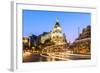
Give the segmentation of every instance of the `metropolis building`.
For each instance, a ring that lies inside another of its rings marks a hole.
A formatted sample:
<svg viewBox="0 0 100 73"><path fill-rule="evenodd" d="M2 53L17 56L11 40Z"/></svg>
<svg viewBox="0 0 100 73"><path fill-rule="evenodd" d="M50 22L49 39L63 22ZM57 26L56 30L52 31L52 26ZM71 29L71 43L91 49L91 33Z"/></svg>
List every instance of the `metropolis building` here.
<svg viewBox="0 0 100 73"><path fill-rule="evenodd" d="M41 42L44 43L47 39L51 39L49 40L54 43L56 45L63 45L67 43L66 37L64 33L63 34L62 29L58 20L58 17L56 21L56 22L53 28L53 30L47 33L43 36L41 36Z"/></svg>

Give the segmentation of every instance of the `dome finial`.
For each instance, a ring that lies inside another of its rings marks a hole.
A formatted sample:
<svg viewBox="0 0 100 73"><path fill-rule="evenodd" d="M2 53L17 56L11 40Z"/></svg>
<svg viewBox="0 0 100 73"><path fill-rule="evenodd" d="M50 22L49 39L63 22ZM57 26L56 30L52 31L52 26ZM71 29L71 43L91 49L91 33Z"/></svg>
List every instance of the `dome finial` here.
<svg viewBox="0 0 100 73"><path fill-rule="evenodd" d="M57 22L59 22L59 18L57 16L56 21Z"/></svg>

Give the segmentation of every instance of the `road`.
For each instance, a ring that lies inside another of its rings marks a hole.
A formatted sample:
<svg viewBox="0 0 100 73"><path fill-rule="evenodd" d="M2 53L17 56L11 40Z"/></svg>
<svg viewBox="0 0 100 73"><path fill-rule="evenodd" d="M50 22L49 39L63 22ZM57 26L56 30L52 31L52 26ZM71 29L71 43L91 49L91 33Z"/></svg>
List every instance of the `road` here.
<svg viewBox="0 0 100 73"><path fill-rule="evenodd" d="M49 58L57 59L65 61L70 60L82 60L91 59L91 55L87 55L77 54L73 54L62 52L64 53L60 52L62 53L48 53L48 55L42 55L41 53L41 57L42 56Z"/></svg>
<svg viewBox="0 0 100 73"><path fill-rule="evenodd" d="M28 53L24 53L23 56L23 62L38 62L43 61L41 62L46 61L62 61L75 60L82 60L91 59L91 55L84 55L78 54L74 54L63 52L50 53L44 54L34 54L27 52Z"/></svg>

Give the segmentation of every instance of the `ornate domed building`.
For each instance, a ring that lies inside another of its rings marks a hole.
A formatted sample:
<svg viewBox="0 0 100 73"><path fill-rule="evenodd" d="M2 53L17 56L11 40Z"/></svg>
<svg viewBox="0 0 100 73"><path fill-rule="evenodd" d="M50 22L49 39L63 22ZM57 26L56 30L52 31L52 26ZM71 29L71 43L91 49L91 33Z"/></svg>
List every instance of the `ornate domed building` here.
<svg viewBox="0 0 100 73"><path fill-rule="evenodd" d="M67 41L66 38L65 34L62 32L62 29L58 20L58 17L56 20L56 23L55 23L53 28L52 31L48 32L44 32L44 33L40 35L43 35L39 38L42 39L40 41L42 44L43 45L42 49L43 53L44 51L47 52L66 52L64 51L68 50L68 48L69 46Z"/></svg>
<svg viewBox="0 0 100 73"><path fill-rule="evenodd" d="M62 29L58 20L58 17L51 33L51 41L55 43L55 45L61 45L66 44L67 41L65 36L63 32L62 33Z"/></svg>

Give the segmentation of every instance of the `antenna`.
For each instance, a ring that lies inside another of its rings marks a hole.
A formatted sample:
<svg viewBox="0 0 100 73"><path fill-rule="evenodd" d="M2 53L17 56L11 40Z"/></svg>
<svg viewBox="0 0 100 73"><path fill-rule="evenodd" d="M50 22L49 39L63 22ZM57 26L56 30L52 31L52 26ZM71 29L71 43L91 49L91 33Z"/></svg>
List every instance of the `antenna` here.
<svg viewBox="0 0 100 73"><path fill-rule="evenodd" d="M78 37L80 33L80 27L78 27Z"/></svg>

